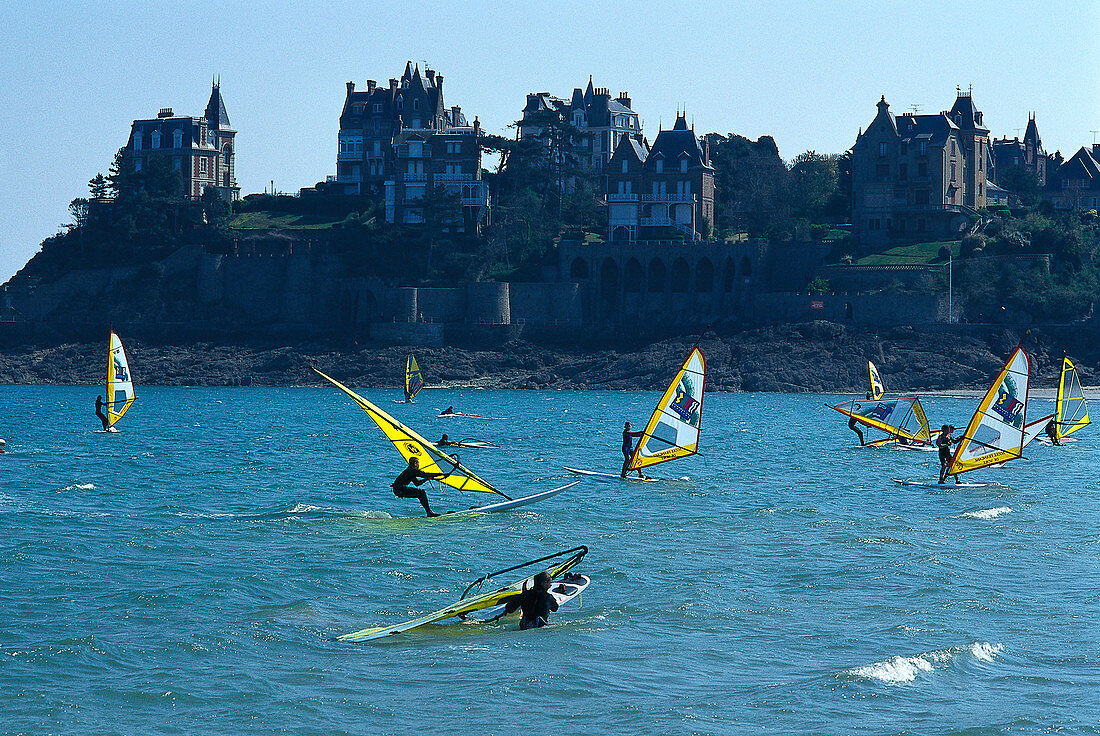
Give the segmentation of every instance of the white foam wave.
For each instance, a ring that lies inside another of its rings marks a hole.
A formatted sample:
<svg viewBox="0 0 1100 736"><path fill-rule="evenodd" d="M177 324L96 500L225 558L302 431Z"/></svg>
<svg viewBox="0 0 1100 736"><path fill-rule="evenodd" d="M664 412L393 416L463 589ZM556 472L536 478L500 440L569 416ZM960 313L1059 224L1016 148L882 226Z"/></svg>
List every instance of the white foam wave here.
<svg viewBox="0 0 1100 736"><path fill-rule="evenodd" d="M84 491L97 489L93 483L74 483L67 486L60 490L66 491L79 490Z"/></svg>
<svg viewBox="0 0 1100 736"><path fill-rule="evenodd" d="M379 519L392 519L393 517L388 513L384 511L376 510L369 511L364 511L362 515L366 518Z"/></svg>
<svg viewBox="0 0 1100 736"><path fill-rule="evenodd" d="M1006 506L992 508L962 513L962 516L984 520L988 520L996 518L1004 514L1011 513L1012 509Z"/></svg>
<svg viewBox="0 0 1100 736"><path fill-rule="evenodd" d="M319 510L319 506L312 505L308 504L298 503L286 513L299 514Z"/></svg>
<svg viewBox="0 0 1100 736"><path fill-rule="evenodd" d="M982 662L992 662L1003 649L1000 643L974 642L964 647L954 647L908 656L894 656L882 661L850 669L846 673L859 678L876 680L889 684L902 684L912 682L923 674L932 673L938 667L946 667L960 658L969 655Z"/></svg>

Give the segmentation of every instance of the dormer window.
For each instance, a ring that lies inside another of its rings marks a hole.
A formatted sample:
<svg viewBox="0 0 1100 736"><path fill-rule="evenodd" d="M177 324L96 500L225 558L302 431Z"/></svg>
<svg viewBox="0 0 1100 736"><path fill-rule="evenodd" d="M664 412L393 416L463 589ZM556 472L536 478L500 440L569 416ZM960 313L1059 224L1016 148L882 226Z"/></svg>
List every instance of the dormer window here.
<svg viewBox="0 0 1100 736"><path fill-rule="evenodd" d="M373 112L376 113L382 113L383 109L383 107L382 103L374 103L373 106Z"/></svg>
<svg viewBox="0 0 1100 736"><path fill-rule="evenodd" d="M402 109L403 105L403 98L400 96L398 96L396 102L397 109L400 111Z"/></svg>
<svg viewBox="0 0 1100 736"><path fill-rule="evenodd" d="M663 158L658 157L655 162L655 173L663 173Z"/></svg>
<svg viewBox="0 0 1100 736"><path fill-rule="evenodd" d="M183 147L183 132L177 129L173 134L173 147L177 149Z"/></svg>
<svg viewBox="0 0 1100 736"><path fill-rule="evenodd" d="M413 110L415 111L419 110L419 99L414 99L413 104Z"/></svg>
<svg viewBox="0 0 1100 736"><path fill-rule="evenodd" d="M628 160L624 158L622 162L622 173L628 173L629 171L629 162Z"/></svg>
<svg viewBox="0 0 1100 736"><path fill-rule="evenodd" d="M888 153L888 144L885 142L879 142L879 149L878 154L879 158L885 158Z"/></svg>
<svg viewBox="0 0 1100 736"><path fill-rule="evenodd" d="M160 148L160 142L161 136L160 131L154 130L151 135L151 147L154 149Z"/></svg>
<svg viewBox="0 0 1100 736"><path fill-rule="evenodd" d="M133 150L138 151L142 150L142 132L138 131L134 133L133 142Z"/></svg>
<svg viewBox="0 0 1100 736"><path fill-rule="evenodd" d="M686 157L681 159L680 164L680 169L681 173L687 173L688 169L688 161Z"/></svg>

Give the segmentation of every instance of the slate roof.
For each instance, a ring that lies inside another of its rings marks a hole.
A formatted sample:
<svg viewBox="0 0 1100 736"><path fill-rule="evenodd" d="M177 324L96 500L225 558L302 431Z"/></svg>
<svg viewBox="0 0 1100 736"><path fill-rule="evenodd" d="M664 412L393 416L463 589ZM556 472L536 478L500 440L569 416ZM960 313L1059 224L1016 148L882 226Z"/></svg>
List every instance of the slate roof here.
<svg viewBox="0 0 1100 736"><path fill-rule="evenodd" d="M224 102L220 92L220 82L217 82L212 85L212 92L206 108L204 116L208 122L210 128L216 130L226 130L231 129L230 123Z"/></svg>
<svg viewBox="0 0 1100 736"><path fill-rule="evenodd" d="M1082 147L1076 154L1060 166L1048 184L1048 188L1057 189L1061 187L1061 181L1068 179L1085 179L1088 183L1087 188L1100 191L1100 164L1087 147Z"/></svg>
<svg viewBox="0 0 1100 736"><path fill-rule="evenodd" d="M661 130L654 140L646 160L648 169L648 162L659 156L663 157L666 161L678 161L682 155L687 155L689 162L689 167L704 166L701 146L693 131L687 127L685 116L679 114L672 130Z"/></svg>

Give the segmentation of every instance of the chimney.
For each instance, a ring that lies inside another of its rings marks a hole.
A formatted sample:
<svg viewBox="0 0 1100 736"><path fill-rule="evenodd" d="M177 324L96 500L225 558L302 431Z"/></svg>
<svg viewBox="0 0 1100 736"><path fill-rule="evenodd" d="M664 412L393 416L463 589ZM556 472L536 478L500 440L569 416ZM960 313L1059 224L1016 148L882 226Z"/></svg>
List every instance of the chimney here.
<svg viewBox="0 0 1100 736"><path fill-rule="evenodd" d="M443 75L436 74L435 79L435 83L437 88L442 92L443 82Z"/></svg>
<svg viewBox="0 0 1100 736"><path fill-rule="evenodd" d="M389 86L390 90L396 90L398 85L398 80L394 78L390 78L389 81Z"/></svg>
<svg viewBox="0 0 1100 736"><path fill-rule="evenodd" d="M425 71L425 75L428 81L434 84L435 76L435 71L431 69L426 67Z"/></svg>
<svg viewBox="0 0 1100 736"><path fill-rule="evenodd" d="M367 80L367 89L368 93L373 93L377 86L376 80Z"/></svg>
<svg viewBox="0 0 1100 736"><path fill-rule="evenodd" d="M631 109L631 99L626 91L624 91L619 94L617 100L624 106Z"/></svg>
<svg viewBox="0 0 1100 736"><path fill-rule="evenodd" d="M158 119L163 118L169 118L173 117L173 109L169 107L167 108L161 108L158 113Z"/></svg>
<svg viewBox="0 0 1100 736"><path fill-rule="evenodd" d="M1094 143L1092 146L1092 153L1094 158L1100 157L1100 144Z"/></svg>
<svg viewBox="0 0 1100 736"><path fill-rule="evenodd" d="M473 123L473 127L475 138L480 135L480 124L479 120L476 115Z"/></svg>
<svg viewBox="0 0 1100 736"><path fill-rule="evenodd" d="M461 110L460 106L451 106L451 125L456 127L460 125L461 115Z"/></svg>
<svg viewBox="0 0 1100 736"><path fill-rule="evenodd" d="M346 82L347 95L351 95L354 91L355 87L355 82L351 81Z"/></svg>

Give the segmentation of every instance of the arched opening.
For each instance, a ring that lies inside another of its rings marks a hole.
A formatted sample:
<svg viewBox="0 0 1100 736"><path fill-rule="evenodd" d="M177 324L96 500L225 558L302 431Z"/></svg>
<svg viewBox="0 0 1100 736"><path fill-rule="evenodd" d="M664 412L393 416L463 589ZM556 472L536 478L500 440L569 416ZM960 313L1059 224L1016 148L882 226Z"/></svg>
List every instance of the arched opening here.
<svg viewBox="0 0 1100 736"><path fill-rule="evenodd" d="M623 285L624 292L631 293L638 293L642 290L643 274L643 269L637 258L631 258L627 263L624 270Z"/></svg>
<svg viewBox="0 0 1100 736"><path fill-rule="evenodd" d="M627 226L623 226L615 226L612 231L612 240L616 242L629 241L630 239L630 228Z"/></svg>
<svg viewBox="0 0 1100 736"><path fill-rule="evenodd" d="M736 270L734 261L732 257L728 257L725 259L723 281L723 289L726 293L733 291L736 274Z"/></svg>
<svg viewBox="0 0 1100 736"><path fill-rule="evenodd" d="M705 257L698 262L696 268L696 292L709 292L713 291L714 285L714 268L710 260Z"/></svg>
<svg viewBox="0 0 1100 736"><path fill-rule="evenodd" d="M570 267L570 278L574 280L587 280L589 277L589 268L586 260L580 257L576 257L573 261Z"/></svg>
<svg viewBox="0 0 1100 736"><path fill-rule="evenodd" d="M743 277L747 277L751 276L752 272L752 265L750 260L748 256L743 256L741 260L740 267L740 272Z"/></svg>
<svg viewBox="0 0 1100 736"><path fill-rule="evenodd" d="M655 293L663 293L666 288L666 268L662 260L655 258L649 263L647 291Z"/></svg>
<svg viewBox="0 0 1100 736"><path fill-rule="evenodd" d="M683 258L679 258L673 263L671 271L670 286L672 293L683 293L688 291L690 273L687 262Z"/></svg>

